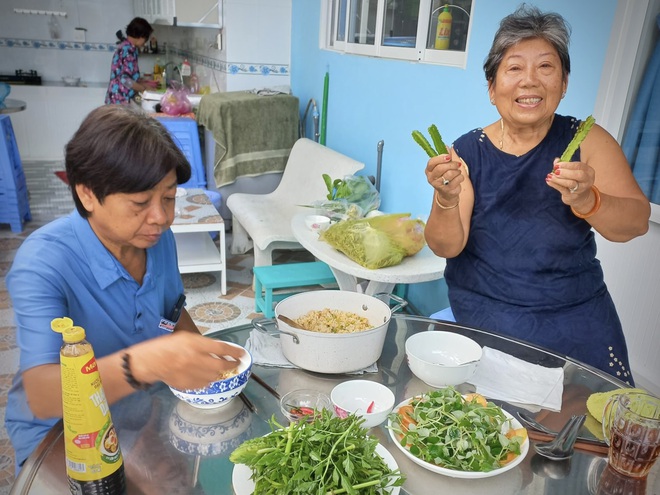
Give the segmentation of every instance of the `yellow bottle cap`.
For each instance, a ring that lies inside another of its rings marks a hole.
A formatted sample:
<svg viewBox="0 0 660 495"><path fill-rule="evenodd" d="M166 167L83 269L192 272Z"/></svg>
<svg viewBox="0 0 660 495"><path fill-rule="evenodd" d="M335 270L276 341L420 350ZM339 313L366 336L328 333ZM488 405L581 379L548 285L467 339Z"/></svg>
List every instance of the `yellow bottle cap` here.
<svg viewBox="0 0 660 495"><path fill-rule="evenodd" d="M73 322L71 318L65 317L56 318L51 321L51 329L58 333L63 333L67 329L73 327Z"/></svg>
<svg viewBox="0 0 660 495"><path fill-rule="evenodd" d="M84 328L79 326L74 326L65 329L62 334L65 343L73 343L82 341L86 336Z"/></svg>
<svg viewBox="0 0 660 495"><path fill-rule="evenodd" d="M73 326L73 320L67 317L53 319L51 322L51 327L53 331L62 334L64 342L69 343L77 342L83 340L86 336L84 328L77 326Z"/></svg>

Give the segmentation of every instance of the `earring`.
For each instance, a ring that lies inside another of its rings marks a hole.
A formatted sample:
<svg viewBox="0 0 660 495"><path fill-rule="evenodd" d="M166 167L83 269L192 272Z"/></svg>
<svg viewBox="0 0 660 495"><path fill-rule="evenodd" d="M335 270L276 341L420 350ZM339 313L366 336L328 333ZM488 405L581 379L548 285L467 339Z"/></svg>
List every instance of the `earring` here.
<svg viewBox="0 0 660 495"><path fill-rule="evenodd" d="M494 99L492 97L490 100L490 103L494 105L495 103Z"/></svg>
<svg viewBox="0 0 660 495"><path fill-rule="evenodd" d="M566 92L563 92L561 96L562 100L565 96Z"/></svg>

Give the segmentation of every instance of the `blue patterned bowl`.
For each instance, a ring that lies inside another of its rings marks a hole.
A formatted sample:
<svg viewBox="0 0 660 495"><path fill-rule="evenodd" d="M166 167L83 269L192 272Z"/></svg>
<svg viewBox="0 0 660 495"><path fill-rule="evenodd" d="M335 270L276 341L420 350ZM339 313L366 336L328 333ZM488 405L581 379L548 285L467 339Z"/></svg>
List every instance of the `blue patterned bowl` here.
<svg viewBox="0 0 660 495"><path fill-rule="evenodd" d="M236 344L225 342L228 344L243 349L244 355L237 367L238 374L229 378L212 382L207 386L203 388L191 390L182 390L170 387L170 389L176 397L195 407L207 409L225 406L244 389L247 384L251 374L252 362L252 357L249 352L242 347Z"/></svg>
<svg viewBox="0 0 660 495"><path fill-rule="evenodd" d="M251 436L251 430L252 414L242 401L231 401L227 406L216 409L200 409L182 401L178 401L170 416L169 422L170 432L169 441L176 449L184 454L206 456L215 456L232 451L245 440Z"/></svg>
<svg viewBox="0 0 660 495"><path fill-rule="evenodd" d="M2 82L0 82L0 105L4 104L4 100L9 94L11 90L11 86L9 84Z"/></svg>

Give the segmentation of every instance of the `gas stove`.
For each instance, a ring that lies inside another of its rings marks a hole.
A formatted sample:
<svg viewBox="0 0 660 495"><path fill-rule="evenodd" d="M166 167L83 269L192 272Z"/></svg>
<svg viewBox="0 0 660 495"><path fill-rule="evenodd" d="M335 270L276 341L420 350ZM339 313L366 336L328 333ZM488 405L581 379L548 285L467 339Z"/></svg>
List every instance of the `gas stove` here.
<svg viewBox="0 0 660 495"><path fill-rule="evenodd" d="M14 75L0 74L0 82L5 82L11 84L36 85L42 85L41 76L38 75L36 70L30 70L26 71L22 70L16 70Z"/></svg>

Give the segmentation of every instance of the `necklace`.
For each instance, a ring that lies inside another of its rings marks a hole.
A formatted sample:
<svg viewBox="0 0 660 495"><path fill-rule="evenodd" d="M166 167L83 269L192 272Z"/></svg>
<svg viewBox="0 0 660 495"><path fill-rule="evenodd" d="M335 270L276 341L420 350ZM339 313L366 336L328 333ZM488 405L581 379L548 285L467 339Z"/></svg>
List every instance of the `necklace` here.
<svg viewBox="0 0 660 495"><path fill-rule="evenodd" d="M500 125L501 131L499 143L499 149L502 150L503 150L503 146L504 130L504 124L503 119L500 119Z"/></svg>

